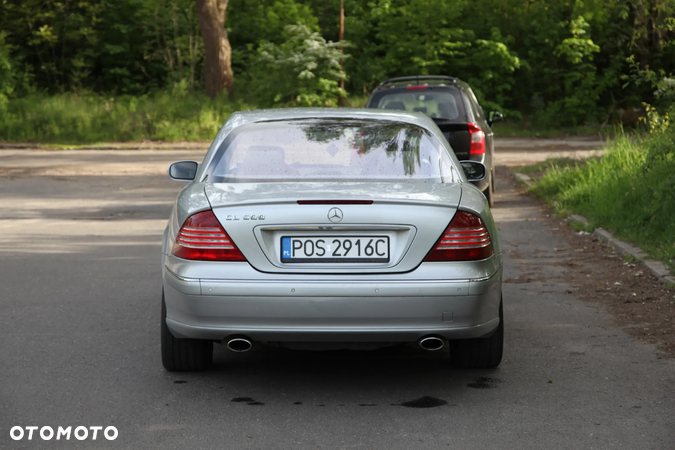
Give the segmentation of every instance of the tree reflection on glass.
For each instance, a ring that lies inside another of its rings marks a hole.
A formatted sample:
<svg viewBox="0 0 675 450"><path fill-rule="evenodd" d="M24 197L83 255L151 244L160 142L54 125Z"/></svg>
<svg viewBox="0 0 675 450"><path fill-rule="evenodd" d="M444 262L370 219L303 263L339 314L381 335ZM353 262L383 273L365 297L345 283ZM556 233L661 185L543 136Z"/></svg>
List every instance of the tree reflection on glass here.
<svg viewBox="0 0 675 450"><path fill-rule="evenodd" d="M350 148L355 149L357 154L364 155L379 152L383 152L394 161L401 157L404 170L406 176L413 176L420 165L420 149L422 138L426 131L420 127L406 123L375 120L331 119L304 121L300 126L308 140L327 144L340 146L339 141L346 137Z"/></svg>

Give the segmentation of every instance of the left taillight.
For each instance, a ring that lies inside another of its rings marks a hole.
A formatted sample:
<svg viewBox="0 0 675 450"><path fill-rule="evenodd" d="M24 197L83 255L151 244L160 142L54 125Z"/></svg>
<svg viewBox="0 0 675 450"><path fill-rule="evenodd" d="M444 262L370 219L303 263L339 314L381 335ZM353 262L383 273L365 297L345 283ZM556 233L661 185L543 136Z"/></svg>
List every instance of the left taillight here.
<svg viewBox="0 0 675 450"><path fill-rule="evenodd" d="M493 254L493 249L490 237L488 231L480 217L467 212L458 211L438 242L434 248L427 256L425 261L429 262L444 261L464 261L485 259L489 257Z"/></svg>
<svg viewBox="0 0 675 450"><path fill-rule="evenodd" d="M188 218L180 229L172 250L172 254L183 259L209 261L245 261L246 259L224 230L213 212L209 210L192 215Z"/></svg>
<svg viewBox="0 0 675 450"><path fill-rule="evenodd" d="M485 134L480 127L476 124L472 123L468 123L469 132L471 137L470 150L470 154L473 155L485 154Z"/></svg>

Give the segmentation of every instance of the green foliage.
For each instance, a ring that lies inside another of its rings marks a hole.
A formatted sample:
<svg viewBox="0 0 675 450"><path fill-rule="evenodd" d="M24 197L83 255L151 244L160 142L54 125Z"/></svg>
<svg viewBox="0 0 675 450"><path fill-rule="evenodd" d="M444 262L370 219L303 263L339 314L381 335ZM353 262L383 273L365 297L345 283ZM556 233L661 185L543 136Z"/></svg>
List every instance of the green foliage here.
<svg viewBox="0 0 675 450"><path fill-rule="evenodd" d="M521 68L521 61L514 53L510 51L505 43L501 42L503 40L498 29L494 28L492 32L493 40L477 39L472 45L467 58L462 61L458 61L458 66L471 74L465 78L471 86L479 100L485 109L504 110L508 104L511 90L516 86L515 74L516 70ZM505 111L512 117L521 115L516 111Z"/></svg>
<svg viewBox="0 0 675 450"><path fill-rule="evenodd" d="M378 43L384 55L382 61L389 69L390 73L399 73L402 69L414 74L432 74L442 69L447 58L455 56L463 56L465 48L470 45L464 29L453 26L457 22L467 1L449 2L443 0L378 0L370 13L373 19L377 21L377 33Z"/></svg>
<svg viewBox="0 0 675 450"><path fill-rule="evenodd" d="M336 106L338 97L347 95L339 86L339 80L345 77L339 63L347 57L340 50L346 43L327 42L318 32L312 32L305 24L286 25L283 32L284 40L283 44L264 43L259 46L258 53L250 73L251 78L248 84L259 103L265 106L283 105L302 106Z"/></svg>
<svg viewBox="0 0 675 450"><path fill-rule="evenodd" d="M227 27L230 34L230 41L233 47L246 47L251 44L256 46L264 42L271 42L279 45L284 42L283 33L286 26L301 23L306 26L312 31L316 32L320 31L317 18L313 14L312 9L307 5L300 4L294 0L275 0L266 2L258 0L231 0L228 7Z"/></svg>
<svg viewBox="0 0 675 450"><path fill-rule="evenodd" d="M225 24L229 34L236 88L245 94L248 102L264 106L285 105L331 105L337 99L339 78L345 77L347 92L363 97L386 77L423 74L454 75L470 83L485 109L501 109L510 117L526 116L537 129L601 127L615 120L615 111L647 102L665 111L675 100L675 16L675 0L345 0L345 37L352 45L345 48L344 73L340 75L334 64L343 56L332 53L339 38L339 0L230 0ZM37 93L55 94L69 92L109 96L132 95L139 96L176 89L197 92L203 90L203 45L194 0L1 0L0 23L4 42L0 44L0 94L5 102ZM288 25L305 27L307 39L289 37Z"/></svg>
<svg viewBox="0 0 675 450"><path fill-rule="evenodd" d="M318 21L310 7L292 0L274 0L270 1L250 0L230 0L226 23L232 48L232 64L234 72L245 77L251 70L251 65L257 56L256 50L261 44L266 43L283 44L284 28L289 25L301 23L308 27L311 31L319 32Z"/></svg>
<svg viewBox="0 0 675 450"><path fill-rule="evenodd" d="M8 100L8 96L12 94L14 87L14 73L15 69L12 61L10 57L10 48L5 42L5 34L0 31L0 112L6 108Z"/></svg>
<svg viewBox="0 0 675 450"><path fill-rule="evenodd" d="M465 1L429 0L381 0L373 3L369 17L374 26L377 49L381 55L380 62L382 66L380 78L406 74L448 74L460 77L471 84L480 101L485 102L489 106L506 105L508 94L514 84L513 74L521 65L520 59L510 51L498 27L491 28L489 36L480 38L473 30L459 27L467 21L462 20L463 15L473 10L470 3ZM355 45L359 50L363 46Z"/></svg>
<svg viewBox="0 0 675 450"><path fill-rule="evenodd" d="M650 86L655 89L653 93L656 100L664 100L668 103L675 101L675 77L672 73L666 74L665 70L660 69L658 73L648 67L642 68L639 63L635 60L635 55L631 55L627 60L630 66L630 74L623 75L622 79L627 81L624 87L632 85L640 87L641 85Z"/></svg>
<svg viewBox="0 0 675 450"><path fill-rule="evenodd" d="M197 33L194 2L190 0L93 0L73 2L54 0L4 0L0 5L0 28L7 34L7 42L14 46L15 60L23 62L38 90L52 93L68 91L81 92L92 91L114 93L141 93L171 84L177 77L173 75L178 69L175 53L184 54L182 63L188 66L192 56L185 41L192 39L192 46L196 48L197 55L194 67L200 68L199 51L202 37ZM174 52L173 66L165 57L167 53Z"/></svg>
<svg viewBox="0 0 675 450"><path fill-rule="evenodd" d="M563 210L577 212L585 216L595 225L609 229L620 237L630 240L638 244L653 256L663 260L675 268L675 212L675 144L675 124L666 116L657 115L652 109L650 134L642 139L620 134L611 144L602 158L588 160L585 164L575 167L552 167L537 181L533 192L552 202L557 201Z"/></svg>
<svg viewBox="0 0 675 450"><path fill-rule="evenodd" d="M24 1L3 2L2 18L2 27L11 43L22 47L27 61L35 70L36 81L57 89L82 88L82 81L90 75L93 62L93 49L99 42L93 28L100 24L103 4L91 2L63 3L52 0L41 1L35 0Z"/></svg>
<svg viewBox="0 0 675 450"><path fill-rule="evenodd" d="M571 64L579 64L587 60L592 60L592 54L600 52L600 47L594 43L592 39L586 38L590 27L582 15L570 21L570 31L573 37L564 39L557 47L555 52L557 56L564 56Z"/></svg>
<svg viewBox="0 0 675 450"><path fill-rule="evenodd" d="M142 47L145 59L161 65L166 74L166 80L172 84L184 82L191 89L201 84L201 76L203 60L203 43L198 25L197 13L194 7L194 0L145 0L140 5L138 16L144 18L150 38L146 41ZM124 52L128 50L118 45L109 50L116 52ZM124 76L128 75L128 71L124 69L117 69L116 74ZM126 32L128 28L124 28L120 31Z"/></svg>

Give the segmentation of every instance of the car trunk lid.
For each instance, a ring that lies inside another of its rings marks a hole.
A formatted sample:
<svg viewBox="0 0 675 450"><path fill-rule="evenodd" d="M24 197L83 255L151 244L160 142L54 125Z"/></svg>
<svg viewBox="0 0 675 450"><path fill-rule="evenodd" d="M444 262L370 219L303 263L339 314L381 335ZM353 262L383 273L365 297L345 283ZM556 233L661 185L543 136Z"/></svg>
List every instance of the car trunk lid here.
<svg viewBox="0 0 675 450"><path fill-rule="evenodd" d="M260 271L284 273L350 273L399 272L412 270L421 263L455 214L461 195L461 186L454 184L409 183L346 183L325 182L321 183L247 183L206 185L205 192L216 216L251 265ZM331 254L317 256L319 246ZM293 246L297 252L284 257L284 250L293 250ZM346 245L352 249L344 255ZM298 248L300 242L304 244L303 249Z"/></svg>

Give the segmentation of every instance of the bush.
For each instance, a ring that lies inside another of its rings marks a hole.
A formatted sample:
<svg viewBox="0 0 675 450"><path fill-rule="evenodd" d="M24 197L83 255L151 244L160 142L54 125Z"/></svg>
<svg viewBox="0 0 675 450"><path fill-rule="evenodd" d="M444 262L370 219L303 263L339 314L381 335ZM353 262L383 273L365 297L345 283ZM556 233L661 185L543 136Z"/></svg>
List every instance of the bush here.
<svg viewBox="0 0 675 450"><path fill-rule="evenodd" d="M247 84L253 97L260 106L337 106L339 96L346 97L346 92L340 88L338 82L345 77L339 63L347 57L338 49L346 43L327 42L318 32L312 32L307 26L300 24L284 27L284 40L283 44L265 43L258 48L258 53L248 74L250 80Z"/></svg>

